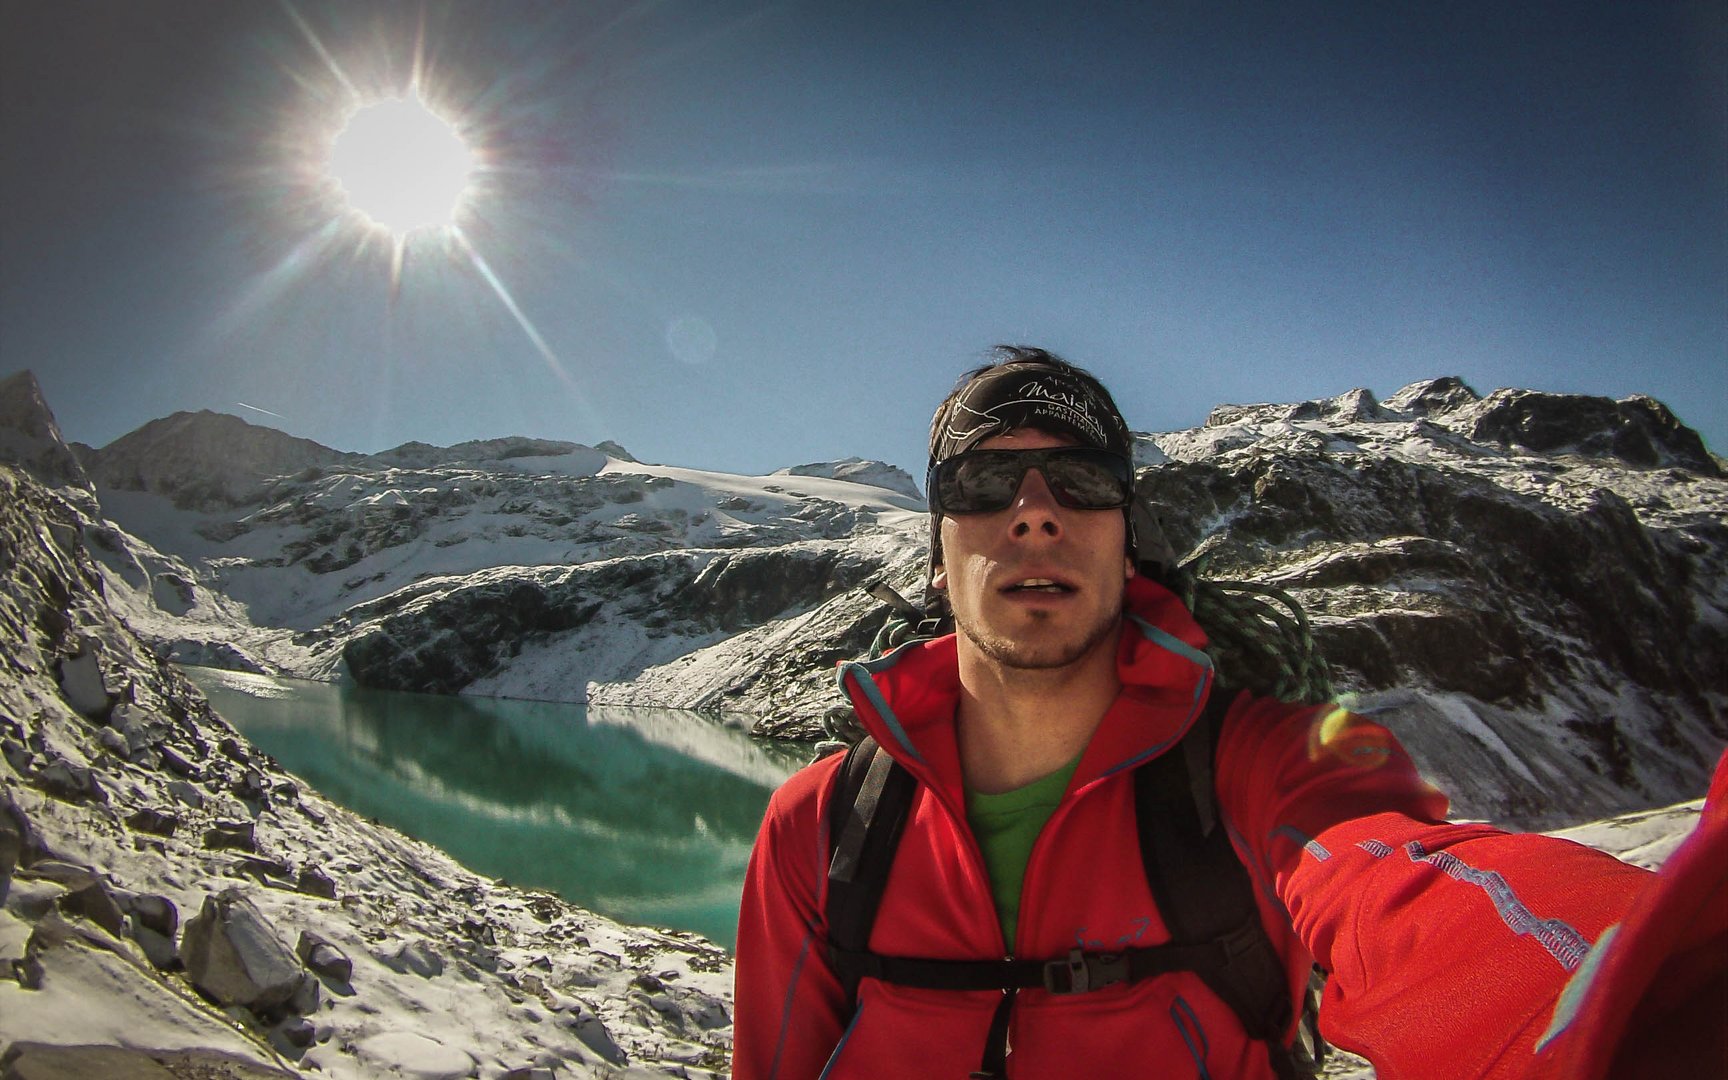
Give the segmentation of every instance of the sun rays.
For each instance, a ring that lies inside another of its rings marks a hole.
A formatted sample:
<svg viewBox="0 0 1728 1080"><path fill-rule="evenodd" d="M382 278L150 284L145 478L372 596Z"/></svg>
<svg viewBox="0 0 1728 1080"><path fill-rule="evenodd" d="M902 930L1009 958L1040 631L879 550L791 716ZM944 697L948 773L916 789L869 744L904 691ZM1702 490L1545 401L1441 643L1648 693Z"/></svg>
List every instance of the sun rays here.
<svg viewBox="0 0 1728 1080"><path fill-rule="evenodd" d="M658 346L687 368L706 365L722 351L712 315L683 296L667 296L631 261L637 252L583 242L606 231L591 228L596 192L610 188L711 190L755 197L833 190L836 169L823 165L724 166L696 170L618 169L613 159L619 127L612 100L621 65L637 70L670 62L667 50L643 50L623 15L589 26L563 9L542 12L530 32L501 44L443 6L333 5L314 9L297 0L278 0L274 29L249 59L247 93L232 94L214 108L225 153L212 161L214 177L242 217L231 238L244 249L247 274L227 283L222 302L200 327L196 349L213 358L247 358L276 367L270 378L370 385L383 401L373 421L433 379L472 377L541 409L553 401L578 429L605 429L594 408L592 359L604 356L623 321L663 331ZM530 400L547 387L540 366L559 389L551 398Z"/></svg>
<svg viewBox="0 0 1728 1080"><path fill-rule="evenodd" d="M218 338L311 280L340 271L354 274L374 265L387 285L386 322L397 315L405 288L413 288L410 264L419 265L445 286L465 276L477 291L489 293L561 383L577 390L565 365L476 242L476 233L463 225L485 225L504 193L498 178L530 166L506 160L508 139L496 129L496 109L473 105L471 90L442 77L430 50L424 9L413 27L371 25L365 33L330 42L287 0L279 4L310 54L278 60L300 92L296 101L277 110L275 129L265 133L266 161L242 180L257 190L253 200L266 218L265 233L279 240L271 268L252 280L211 328ZM493 234L481 227L479 239Z"/></svg>

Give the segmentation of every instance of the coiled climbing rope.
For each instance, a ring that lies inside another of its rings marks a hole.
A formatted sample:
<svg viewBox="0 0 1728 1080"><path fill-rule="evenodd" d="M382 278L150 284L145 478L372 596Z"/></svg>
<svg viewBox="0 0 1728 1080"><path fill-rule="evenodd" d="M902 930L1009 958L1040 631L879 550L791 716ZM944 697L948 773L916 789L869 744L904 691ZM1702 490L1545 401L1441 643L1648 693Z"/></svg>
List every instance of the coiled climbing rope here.
<svg viewBox="0 0 1728 1080"><path fill-rule="evenodd" d="M1166 585L1182 600L1209 638L1208 654L1212 657L1217 678L1227 685L1288 702L1317 703L1334 700L1335 691L1330 672L1316 645L1307 616L1295 598L1282 589L1250 582L1213 580L1203 577L1205 556L1178 566L1167 574Z"/></svg>

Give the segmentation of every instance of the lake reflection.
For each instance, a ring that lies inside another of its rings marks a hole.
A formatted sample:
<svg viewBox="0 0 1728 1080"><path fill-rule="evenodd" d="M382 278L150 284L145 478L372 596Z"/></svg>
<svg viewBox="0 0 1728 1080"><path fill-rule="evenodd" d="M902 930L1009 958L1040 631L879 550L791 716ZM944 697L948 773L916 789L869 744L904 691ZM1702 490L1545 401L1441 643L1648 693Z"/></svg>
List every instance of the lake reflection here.
<svg viewBox="0 0 1728 1080"><path fill-rule="evenodd" d="M771 790L808 758L807 749L770 746L694 713L373 691L203 668L186 668L220 713L263 750L330 799L437 846L477 872L555 891L572 902L617 919L693 930L729 947L733 945L741 884L751 844Z"/></svg>

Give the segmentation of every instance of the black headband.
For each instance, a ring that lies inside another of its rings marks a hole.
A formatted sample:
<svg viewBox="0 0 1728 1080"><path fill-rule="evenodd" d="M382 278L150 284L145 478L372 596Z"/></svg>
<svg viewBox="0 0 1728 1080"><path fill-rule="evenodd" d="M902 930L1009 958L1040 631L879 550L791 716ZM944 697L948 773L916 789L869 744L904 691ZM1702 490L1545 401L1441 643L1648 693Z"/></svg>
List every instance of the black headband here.
<svg viewBox="0 0 1728 1080"><path fill-rule="evenodd" d="M1101 392L1087 379L1064 370L1037 363L1012 363L989 369L967 385L938 417L931 436L930 465L970 449L989 437L1027 426L1072 438L1079 445L1096 447L1132 460L1131 436L1124 420Z"/></svg>

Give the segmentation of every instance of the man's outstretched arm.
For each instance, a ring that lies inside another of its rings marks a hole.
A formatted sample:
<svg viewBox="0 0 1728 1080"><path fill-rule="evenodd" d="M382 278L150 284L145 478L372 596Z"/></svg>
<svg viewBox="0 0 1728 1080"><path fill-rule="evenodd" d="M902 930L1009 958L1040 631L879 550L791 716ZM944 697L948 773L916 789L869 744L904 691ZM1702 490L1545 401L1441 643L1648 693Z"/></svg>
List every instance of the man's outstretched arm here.
<svg viewBox="0 0 1728 1080"><path fill-rule="evenodd" d="M1597 851L1565 840L1444 821L1447 800L1420 778L1406 751L1387 730L1363 718L1331 709L1293 711L1276 703L1243 699L1231 712L1219 754L1219 800L1257 879L1270 886L1289 913L1295 932L1330 976L1321 1015L1326 1038L1375 1062L1381 1077L1513 1077L1526 1073L1561 992L1607 928L1620 921L1650 874Z"/></svg>

